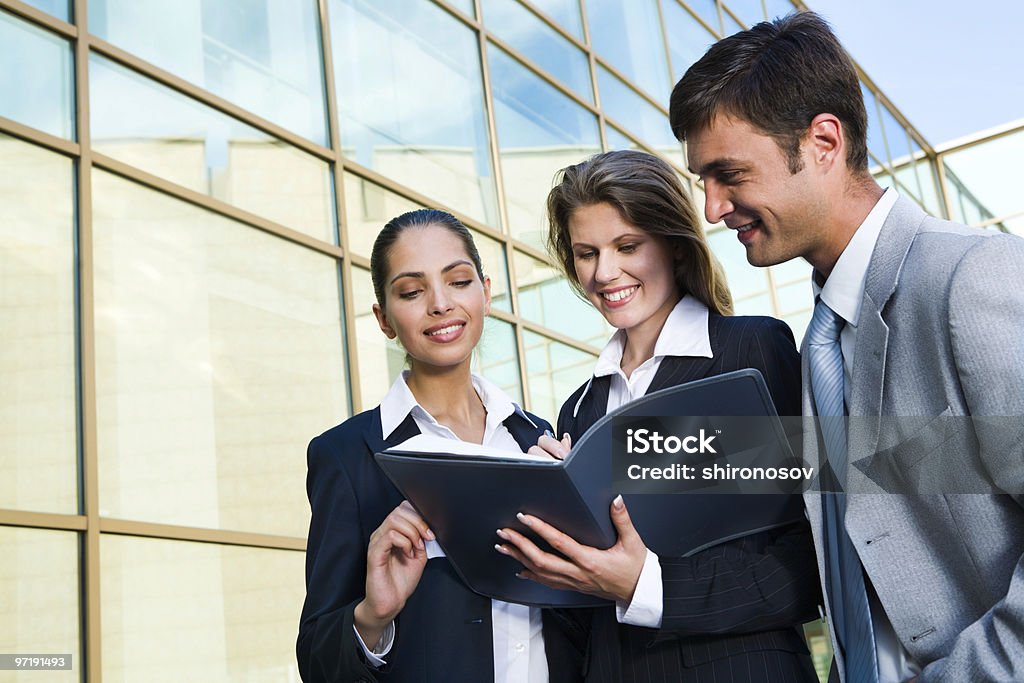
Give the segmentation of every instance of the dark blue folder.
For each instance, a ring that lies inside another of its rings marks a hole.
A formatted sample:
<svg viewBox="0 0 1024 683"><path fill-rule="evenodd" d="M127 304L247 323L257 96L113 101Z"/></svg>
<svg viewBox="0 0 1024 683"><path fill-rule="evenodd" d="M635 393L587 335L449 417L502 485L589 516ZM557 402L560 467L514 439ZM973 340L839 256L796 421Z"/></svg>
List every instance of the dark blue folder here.
<svg viewBox="0 0 1024 683"><path fill-rule="evenodd" d="M602 417L580 438L564 461L537 462L493 457L403 451L401 445L374 455L383 471L426 520L461 578L473 591L488 597L527 605L576 607L607 604L605 600L576 592L557 590L514 576L521 567L516 561L495 551L496 530L507 526L528 535L544 549L551 550L515 518L520 511L539 517L585 545L608 548L617 540L608 509L615 494L612 475L612 428L615 418L682 416L747 416L765 418L758 422L770 426L758 432L759 450L774 452L773 459L793 458L786 433L779 420L760 372L749 368L653 392ZM802 502L798 495L776 494L657 493L624 495L632 520L649 548L661 556L684 556L738 537L803 519Z"/></svg>

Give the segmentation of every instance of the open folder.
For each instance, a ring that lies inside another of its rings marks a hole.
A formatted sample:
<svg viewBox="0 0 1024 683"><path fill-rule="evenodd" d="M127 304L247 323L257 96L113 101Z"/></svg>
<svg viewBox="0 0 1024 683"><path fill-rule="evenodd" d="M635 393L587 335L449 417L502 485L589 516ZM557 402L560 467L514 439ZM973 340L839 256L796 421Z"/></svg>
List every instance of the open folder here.
<svg viewBox="0 0 1024 683"><path fill-rule="evenodd" d="M780 458L792 456L788 441L760 372L749 368L653 392L602 417L574 445L564 461L499 450L448 440L424 441L420 436L374 456L383 471L426 520L459 575L471 590L488 597L527 605L575 607L607 604L600 598L566 590L557 590L514 576L521 566L513 559L495 551L496 529L508 527L525 534L546 551L551 549L515 517L521 511L543 519L581 543L600 548L611 547L617 537L608 512L615 494L612 474L613 424L617 418L680 416L752 416L770 427L758 430L758 449L772 451ZM803 519L801 497L787 494L641 493L624 495L631 518L648 547L658 555L681 557L728 540Z"/></svg>

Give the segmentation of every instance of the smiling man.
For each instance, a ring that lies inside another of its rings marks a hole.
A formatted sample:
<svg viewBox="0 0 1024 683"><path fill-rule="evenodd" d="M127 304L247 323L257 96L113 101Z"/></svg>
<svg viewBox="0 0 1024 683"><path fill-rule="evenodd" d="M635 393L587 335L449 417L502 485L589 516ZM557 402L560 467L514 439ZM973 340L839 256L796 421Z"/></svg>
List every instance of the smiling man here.
<svg viewBox="0 0 1024 683"><path fill-rule="evenodd" d="M1024 427L1024 347L1019 332L1024 315L1024 240L931 218L892 188L883 191L868 172L865 110L855 67L825 22L807 11L762 24L719 41L685 74L672 93L670 117L675 136L687 143L688 165L705 185L707 221L734 229L751 265L768 266L801 256L814 266L815 311L802 348L803 414L818 416L819 427L804 440L809 464L828 463L835 483L806 495L836 654L833 676L848 681L1009 681L1024 677ZM982 472L992 493L934 490L925 495L875 495L864 474L882 468L906 482L928 470L949 466L949 454L963 459L952 468ZM1016 416L993 430L981 424L993 416ZM909 417L924 425L916 432L905 428Z"/></svg>

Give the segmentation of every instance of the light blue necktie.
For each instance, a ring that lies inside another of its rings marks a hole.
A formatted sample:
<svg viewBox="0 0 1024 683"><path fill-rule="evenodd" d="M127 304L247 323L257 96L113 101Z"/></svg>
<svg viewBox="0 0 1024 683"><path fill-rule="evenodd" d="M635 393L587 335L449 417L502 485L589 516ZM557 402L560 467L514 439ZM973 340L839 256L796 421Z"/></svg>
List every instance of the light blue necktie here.
<svg viewBox="0 0 1024 683"><path fill-rule="evenodd" d="M874 636L861 563L844 525L846 506L846 494L842 492L822 493L822 501L827 583L835 633L843 652L847 683L878 683ZM844 395L844 369L839 334L845 322L820 299L816 305L807 333L811 385L828 460L841 486L846 487L847 451L846 411Z"/></svg>

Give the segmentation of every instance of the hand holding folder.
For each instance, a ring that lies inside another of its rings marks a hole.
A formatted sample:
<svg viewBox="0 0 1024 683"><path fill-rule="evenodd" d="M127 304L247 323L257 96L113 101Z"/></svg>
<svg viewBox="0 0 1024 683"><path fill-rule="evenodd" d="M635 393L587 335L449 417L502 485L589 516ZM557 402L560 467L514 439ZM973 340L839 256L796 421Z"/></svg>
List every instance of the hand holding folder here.
<svg viewBox="0 0 1024 683"><path fill-rule="evenodd" d="M432 452L414 452L412 440L375 456L384 472L427 521L459 575L472 590L491 598L540 606L588 606L607 602L602 598L569 590L558 590L517 577L523 563L495 551L496 530L508 528L531 539L544 552L554 550L516 516L520 512L542 520L584 546L603 550L615 545L619 537L608 513L617 492L612 487L612 421L618 417L685 415L737 415L777 417L762 376L755 370L742 370L654 392L604 416L581 437L564 460L500 451L446 439ZM645 545L661 556L682 556L737 537L803 519L799 498L787 495L669 494L635 494L625 496L629 514ZM772 431L766 448L790 452L781 425Z"/></svg>

